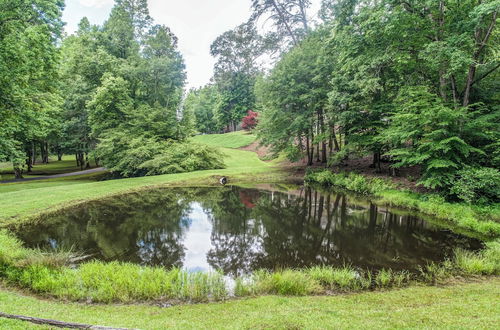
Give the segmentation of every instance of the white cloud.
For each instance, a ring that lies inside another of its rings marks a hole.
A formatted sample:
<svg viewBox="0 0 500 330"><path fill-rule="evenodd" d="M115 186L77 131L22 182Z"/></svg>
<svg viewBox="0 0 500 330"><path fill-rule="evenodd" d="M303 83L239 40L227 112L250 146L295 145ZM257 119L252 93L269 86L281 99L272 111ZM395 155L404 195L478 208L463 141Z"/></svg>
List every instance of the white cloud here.
<svg viewBox="0 0 500 330"><path fill-rule="evenodd" d="M251 0L184 0L180 1L168 0L148 0L150 13L156 23L168 25L179 39L179 48L183 55L187 66L188 80L187 87L197 87L208 83L213 73L213 67L215 60L210 54L210 45L218 35L246 21L251 13ZM66 8L63 19L67 22L66 32L71 33L77 30L78 23L83 16L87 17L92 24L102 24L108 17L115 0L66 0ZM309 13L316 13L319 8L320 0L312 0L313 5Z"/></svg>
<svg viewBox="0 0 500 330"><path fill-rule="evenodd" d="M87 7L100 8L114 3L114 0L79 0L79 3L83 6Z"/></svg>

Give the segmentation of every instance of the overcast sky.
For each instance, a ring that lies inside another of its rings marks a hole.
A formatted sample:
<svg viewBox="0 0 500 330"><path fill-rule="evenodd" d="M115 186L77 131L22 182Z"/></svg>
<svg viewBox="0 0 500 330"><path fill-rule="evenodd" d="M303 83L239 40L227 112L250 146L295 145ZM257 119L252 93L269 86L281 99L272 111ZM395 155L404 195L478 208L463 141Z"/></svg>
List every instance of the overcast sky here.
<svg viewBox="0 0 500 330"><path fill-rule="evenodd" d="M212 75L215 60L209 54L210 44L222 33L233 28L247 20L250 15L250 6L251 0L148 0L150 13L156 24L168 25L179 39L179 48L185 59L188 77L188 87L198 87L208 83ZM102 24L108 17L115 0L66 0L66 7L62 19L67 22L66 32L71 34L76 30L79 20L86 16L92 24ZM320 0L312 0L313 4L311 14L315 13L319 7Z"/></svg>

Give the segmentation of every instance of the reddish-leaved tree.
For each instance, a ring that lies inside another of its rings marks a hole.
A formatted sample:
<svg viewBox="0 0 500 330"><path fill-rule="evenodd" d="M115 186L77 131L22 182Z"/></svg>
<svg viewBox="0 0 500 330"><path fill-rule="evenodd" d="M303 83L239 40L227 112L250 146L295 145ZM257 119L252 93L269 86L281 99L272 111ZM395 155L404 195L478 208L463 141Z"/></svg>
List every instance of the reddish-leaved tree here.
<svg viewBox="0 0 500 330"><path fill-rule="evenodd" d="M246 130L250 130L253 129L257 126L258 120L258 113L251 110L248 110L247 116L244 117L242 121L242 128Z"/></svg>

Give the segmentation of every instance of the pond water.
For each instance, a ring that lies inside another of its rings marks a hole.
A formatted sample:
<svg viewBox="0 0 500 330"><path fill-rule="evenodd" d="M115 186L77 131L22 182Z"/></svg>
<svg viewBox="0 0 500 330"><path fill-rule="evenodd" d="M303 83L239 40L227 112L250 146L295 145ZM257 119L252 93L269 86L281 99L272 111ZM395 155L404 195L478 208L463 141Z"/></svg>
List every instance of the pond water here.
<svg viewBox="0 0 500 330"><path fill-rule="evenodd" d="M347 264L366 269L392 268L413 270L431 261L441 261L452 254L453 248L479 249L481 245L479 241L461 236L439 228L421 218L406 212L379 207L366 200L342 194L326 193L303 187L285 192L262 189L250 189L232 186L208 188L173 188L133 194L86 204L50 218L41 224L25 226L18 229L17 234L28 246L49 249L71 248L101 260L120 260L145 265L178 266L191 271L221 269L226 275L240 275L258 269L297 268L323 264L340 266Z"/></svg>

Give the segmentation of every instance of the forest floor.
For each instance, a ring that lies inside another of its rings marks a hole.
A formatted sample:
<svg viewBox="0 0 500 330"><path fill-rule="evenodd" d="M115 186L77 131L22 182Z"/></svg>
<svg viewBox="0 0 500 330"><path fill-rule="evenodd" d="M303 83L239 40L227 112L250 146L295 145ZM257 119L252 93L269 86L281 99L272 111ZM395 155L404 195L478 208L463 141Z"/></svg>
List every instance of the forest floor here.
<svg viewBox="0 0 500 330"><path fill-rule="evenodd" d="M384 328L429 328L496 329L500 321L500 278L496 278L484 278L475 282L450 284L443 286L417 286L397 290L361 293L332 296L288 297L266 296L216 303L176 306L165 308L146 305L91 305L44 300L28 296L13 290L0 290L0 312L70 322L107 326L143 329L267 329ZM0 319L0 327L6 329L49 328L29 324L24 322Z"/></svg>

